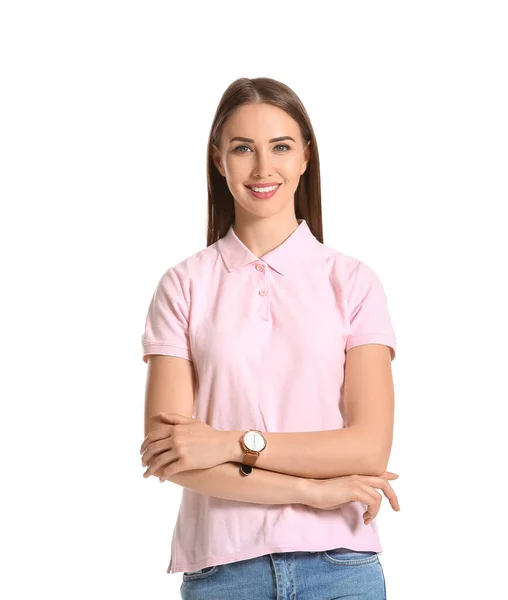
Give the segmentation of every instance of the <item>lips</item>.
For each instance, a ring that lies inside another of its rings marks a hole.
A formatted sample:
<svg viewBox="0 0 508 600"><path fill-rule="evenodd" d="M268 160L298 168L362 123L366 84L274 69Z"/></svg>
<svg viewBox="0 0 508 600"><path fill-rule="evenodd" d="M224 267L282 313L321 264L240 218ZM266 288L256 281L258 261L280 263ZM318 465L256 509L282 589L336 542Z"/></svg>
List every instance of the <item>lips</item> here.
<svg viewBox="0 0 508 600"><path fill-rule="evenodd" d="M253 188L263 188L275 186L275 185L279 186L282 184L278 182L271 182L273 183L259 184L250 184L252 185L246 184L246 187Z"/></svg>
<svg viewBox="0 0 508 600"><path fill-rule="evenodd" d="M250 194L254 197L259 200L267 200L271 198L277 194L279 187L283 184L271 184L276 187L272 189L267 188L267 186L262 186L261 190L255 191L251 186L246 186L249 190Z"/></svg>

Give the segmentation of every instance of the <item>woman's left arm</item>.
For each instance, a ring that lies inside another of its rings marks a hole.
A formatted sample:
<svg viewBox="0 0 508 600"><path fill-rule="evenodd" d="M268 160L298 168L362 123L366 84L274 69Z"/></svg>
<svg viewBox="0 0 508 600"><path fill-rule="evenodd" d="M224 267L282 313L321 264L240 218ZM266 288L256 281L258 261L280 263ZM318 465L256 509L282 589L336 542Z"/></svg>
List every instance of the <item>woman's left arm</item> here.
<svg viewBox="0 0 508 600"><path fill-rule="evenodd" d="M344 403L347 420L347 427L335 430L302 432L262 432L267 440L267 445L256 461L256 467L291 475L310 478L328 478L355 474L380 476L386 471L392 445L394 418L394 390L389 346L380 344L363 344L351 348L346 355L344 387ZM224 437L228 440L230 461L241 462L243 455L239 440L244 431L224 431Z"/></svg>

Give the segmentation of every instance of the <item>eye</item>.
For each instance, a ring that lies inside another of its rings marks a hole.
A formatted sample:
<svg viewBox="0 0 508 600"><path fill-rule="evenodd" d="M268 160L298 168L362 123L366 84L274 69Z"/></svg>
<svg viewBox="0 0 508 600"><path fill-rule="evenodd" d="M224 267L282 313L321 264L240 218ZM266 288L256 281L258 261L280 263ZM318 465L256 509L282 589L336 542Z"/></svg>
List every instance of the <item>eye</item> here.
<svg viewBox="0 0 508 600"><path fill-rule="evenodd" d="M234 147L234 152L241 153L247 153L245 152L241 152L240 149L245 148L250 149L249 147L245 145L242 145L235 148ZM279 144L274 148L286 148L286 151L291 149L290 148L287 144Z"/></svg>
<svg viewBox="0 0 508 600"><path fill-rule="evenodd" d="M251 149L247 146L243 145L241 146L239 146L234 149L234 152L236 152L241 148L247 148ZM240 153L245 153L243 152L237 152Z"/></svg>

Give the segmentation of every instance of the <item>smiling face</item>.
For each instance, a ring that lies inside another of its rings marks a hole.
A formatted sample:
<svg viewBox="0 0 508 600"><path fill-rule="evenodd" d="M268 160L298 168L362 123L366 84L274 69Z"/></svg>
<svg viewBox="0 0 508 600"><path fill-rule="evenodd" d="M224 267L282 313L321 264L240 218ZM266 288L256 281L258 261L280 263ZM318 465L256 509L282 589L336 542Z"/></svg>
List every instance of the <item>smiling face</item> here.
<svg viewBox="0 0 508 600"><path fill-rule="evenodd" d="M218 170L226 179L229 189L235 200L235 213L239 208L255 216L267 216L289 209L294 210L294 194L298 186L300 177L306 170L310 153L302 138L299 126L285 111L269 104L248 104L240 107L228 118L224 125L220 141L220 149L213 147L213 160ZM262 196L252 192L249 186L268 184L280 184L273 195L266 194Z"/></svg>

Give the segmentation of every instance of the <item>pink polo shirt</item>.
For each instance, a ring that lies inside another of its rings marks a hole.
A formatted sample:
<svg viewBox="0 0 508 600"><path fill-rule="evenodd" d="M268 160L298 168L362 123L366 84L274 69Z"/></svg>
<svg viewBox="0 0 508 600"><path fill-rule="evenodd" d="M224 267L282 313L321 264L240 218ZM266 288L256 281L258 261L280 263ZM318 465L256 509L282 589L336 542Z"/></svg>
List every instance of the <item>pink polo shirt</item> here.
<svg viewBox="0 0 508 600"><path fill-rule="evenodd" d="M231 228L223 238L167 270L159 281L149 306L142 342L144 362L150 354L178 356L192 361L197 375L194 417L220 430L257 430L269 432L296 432L339 429L346 426L342 410L345 352L356 345L375 343L389 346L394 360L396 340L382 283L374 271L365 263L321 243L314 237L305 220L298 219L298 228L280 245L259 259L246 247ZM201 494L182 487L182 497L171 545L171 555L167 573L187 572L218 564L231 563L275 552L302 551L321 551L338 547L382 552L375 520L365 526L362 516L367 506L360 502L351 502L336 510L319 510L300 504L270 505L227 500Z"/></svg>

